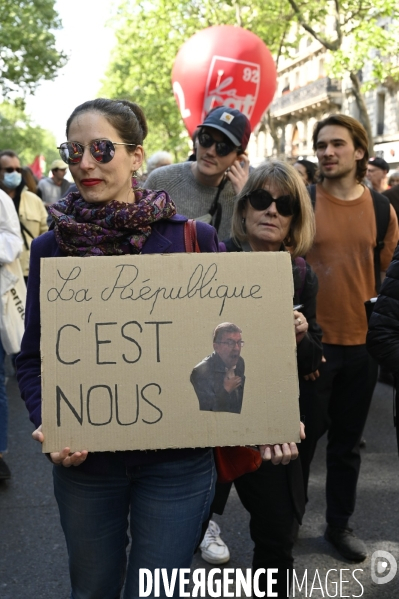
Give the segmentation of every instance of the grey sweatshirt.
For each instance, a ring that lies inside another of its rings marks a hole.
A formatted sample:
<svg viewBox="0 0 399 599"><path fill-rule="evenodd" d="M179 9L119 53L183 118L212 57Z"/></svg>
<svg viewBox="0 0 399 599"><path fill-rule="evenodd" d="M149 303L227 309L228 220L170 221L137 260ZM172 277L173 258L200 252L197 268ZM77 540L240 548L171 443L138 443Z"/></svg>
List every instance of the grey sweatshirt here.
<svg viewBox="0 0 399 599"><path fill-rule="evenodd" d="M149 189L166 191L174 202L178 212L190 218L195 219L206 215L218 191L218 187L204 186L197 181L191 172L192 162L185 162L158 168L151 172L145 183L145 188ZM231 181L227 181L220 195L219 200L222 207L222 217L218 235L219 239L223 240L230 237L231 220L232 218L235 195Z"/></svg>

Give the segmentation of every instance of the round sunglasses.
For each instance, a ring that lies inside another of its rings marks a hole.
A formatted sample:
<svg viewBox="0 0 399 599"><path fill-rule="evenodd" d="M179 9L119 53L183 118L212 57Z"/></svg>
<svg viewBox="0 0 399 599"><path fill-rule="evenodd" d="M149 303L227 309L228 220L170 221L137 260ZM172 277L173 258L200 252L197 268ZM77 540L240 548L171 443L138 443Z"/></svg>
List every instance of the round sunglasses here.
<svg viewBox="0 0 399 599"><path fill-rule="evenodd" d="M209 133L202 131L198 135L198 141L201 146L205 148L211 148L215 143L215 148L216 154L220 157L228 156L232 151L237 150L237 146L232 143L225 141L218 141L213 138Z"/></svg>
<svg viewBox="0 0 399 599"><path fill-rule="evenodd" d="M246 194L245 198L247 198L254 209L258 211L265 211L275 201L277 211L283 216L293 216L298 210L298 202L289 195L284 195L274 199L271 194L267 190L261 189L257 189Z"/></svg>
<svg viewBox="0 0 399 599"><path fill-rule="evenodd" d="M98 162L103 163L109 163L114 158L115 152L115 146L122 145L137 146L137 144L124 143L120 142L113 142L107 139L99 139L93 141L89 144L84 145L78 142L71 141L71 142L62 143L58 148L61 159L67 164L72 165L80 163L82 159L85 147L89 147L91 156Z"/></svg>

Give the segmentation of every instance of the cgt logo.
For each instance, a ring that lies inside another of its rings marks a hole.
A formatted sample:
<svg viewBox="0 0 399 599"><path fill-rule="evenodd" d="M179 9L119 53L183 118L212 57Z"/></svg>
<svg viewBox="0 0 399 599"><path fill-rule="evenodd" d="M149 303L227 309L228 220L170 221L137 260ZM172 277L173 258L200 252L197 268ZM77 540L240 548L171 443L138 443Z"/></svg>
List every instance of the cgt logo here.
<svg viewBox="0 0 399 599"><path fill-rule="evenodd" d="M202 120L213 107L224 105L231 108L238 109L250 119L258 99L261 80L260 73L261 75L260 64L216 55L212 57L207 78L202 115ZM229 75L232 71L232 64L234 67L234 75Z"/></svg>
<svg viewBox="0 0 399 599"><path fill-rule="evenodd" d="M397 564L396 560L391 553L381 550L376 550L371 557L371 577L374 583L379 584L386 584L393 580L397 572Z"/></svg>

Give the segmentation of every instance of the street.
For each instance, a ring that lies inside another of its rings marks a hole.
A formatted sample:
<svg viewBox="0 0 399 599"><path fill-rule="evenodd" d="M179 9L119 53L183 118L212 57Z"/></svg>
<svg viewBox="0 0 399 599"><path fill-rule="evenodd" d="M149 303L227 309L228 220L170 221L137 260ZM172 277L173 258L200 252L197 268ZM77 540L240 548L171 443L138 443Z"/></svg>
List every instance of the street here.
<svg viewBox="0 0 399 599"><path fill-rule="evenodd" d="M351 523L355 531L366 543L369 550L369 557L362 564L352 564L343 559L323 538L325 525L324 520L325 440L321 440L313 465L310 484L310 500L295 549L295 572L296 576L295 597L364 597L368 599L399 599L399 572L388 584L377 584L371 580L371 555L378 550L388 551L399 560L399 464L394 429L392 425L392 388L378 383L364 435L368 444L362 451L363 460L358 489L357 509ZM13 474L11 481L0 483L0 599L69 599L69 590L66 549L52 490L51 465L41 453L39 445L31 439L32 426L23 403L20 398L15 378L10 376L8 388L10 406L9 451L6 460ZM222 537L230 547L231 559L226 568L249 568L251 564L252 545L248 530L248 517L234 491L230 497L225 514L221 517L215 517L222 530ZM192 567L211 569L197 554ZM380 579L388 573L389 567L385 566L386 570L378 573Z"/></svg>

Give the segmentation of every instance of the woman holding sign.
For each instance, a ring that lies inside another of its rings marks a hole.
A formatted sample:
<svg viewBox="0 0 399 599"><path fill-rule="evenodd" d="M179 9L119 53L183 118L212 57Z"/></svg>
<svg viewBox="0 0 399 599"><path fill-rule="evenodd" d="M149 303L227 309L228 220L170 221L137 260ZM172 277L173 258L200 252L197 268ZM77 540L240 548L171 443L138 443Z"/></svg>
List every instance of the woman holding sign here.
<svg viewBox="0 0 399 599"><path fill-rule="evenodd" d="M306 188L294 168L287 163L272 161L261 165L253 171L239 196L234 208L232 224L232 237L225 243L227 251L286 251L286 245L291 249L294 285L293 303L299 307L292 312L296 337L298 369L301 387L312 384L303 380L318 377L318 368L322 359L321 330L316 321L316 300L318 285L316 276L302 257L312 245L315 230L313 211ZM254 544L253 569L264 568L278 568L277 583L273 590L278 592L278 598L287 597L287 570L292 575L293 562L292 549L298 526L304 513L305 500L300 460L289 462L288 466L275 468L272 464L264 462L257 471L238 478L235 483L238 494L244 506L251 514L250 531ZM214 509L220 512L227 495L227 485L217 485ZM260 584L262 590L267 591L266 574ZM305 409L300 398L301 419L305 420L304 415Z"/></svg>
<svg viewBox="0 0 399 599"><path fill-rule="evenodd" d="M139 597L139 569L167 568L169 582L171 569L189 567L214 494L215 470L212 450L207 448L152 451L136 451L89 453L85 450L73 452L67 447L48 456L54 465L54 488L68 550L73 599L91 598L116 599L125 583L124 598ZM185 252L184 225L187 219L176 214L175 206L166 193L137 189L134 176L144 160L143 141L147 133L145 117L138 105L125 101L97 99L78 106L67 121L67 141L59 146L61 158L68 164L78 190L50 208L54 223L53 229L33 242L26 312L26 330L18 363L18 376L21 393L36 429L32 436L41 443L44 439L41 426L40 295L40 258L70 256L80 257ZM198 244L203 252L218 252L217 232L209 225L197 223ZM263 446L261 451L265 459L282 460L297 455L296 445L288 445L282 449ZM128 559L126 555L128 518L129 514L132 543ZM179 596L177 584L173 596Z"/></svg>

